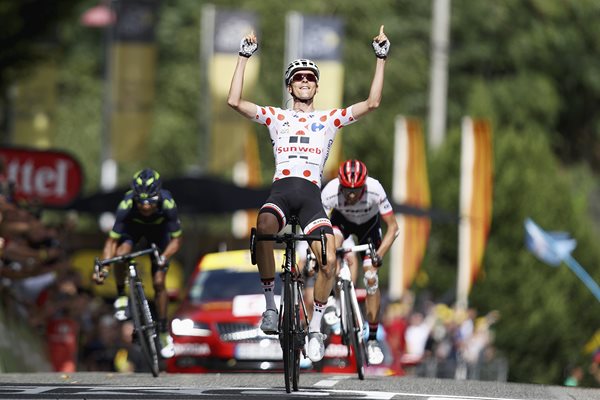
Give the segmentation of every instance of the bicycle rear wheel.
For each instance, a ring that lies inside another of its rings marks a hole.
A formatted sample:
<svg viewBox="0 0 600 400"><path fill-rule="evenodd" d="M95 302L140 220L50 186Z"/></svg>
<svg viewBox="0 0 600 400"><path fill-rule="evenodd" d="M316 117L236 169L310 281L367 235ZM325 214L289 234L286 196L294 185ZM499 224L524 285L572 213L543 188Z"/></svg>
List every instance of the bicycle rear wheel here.
<svg viewBox="0 0 600 400"><path fill-rule="evenodd" d="M353 294L351 289L350 282L344 282L343 287L344 300L346 305L345 309L347 326L347 332L349 341L348 345L351 346L356 364L356 370L360 380L364 380L365 374L365 352L364 339L362 335L362 326L357 326L358 317L354 314L361 311L354 308L355 303L352 298Z"/></svg>
<svg viewBox="0 0 600 400"><path fill-rule="evenodd" d="M147 365L150 369L151 373L156 378L159 374L159 365L157 348L156 343L156 329L146 300L141 286L141 282L132 279L130 283L130 288L129 292L130 296L131 311L135 329L135 332Z"/></svg>
<svg viewBox="0 0 600 400"><path fill-rule="evenodd" d="M283 353L284 369L285 386L287 394L291 392L291 385L294 373L293 369L294 363L294 356L293 333L292 294L292 289L291 274L287 271L282 274L283 282L283 303L282 328L280 334L280 341Z"/></svg>

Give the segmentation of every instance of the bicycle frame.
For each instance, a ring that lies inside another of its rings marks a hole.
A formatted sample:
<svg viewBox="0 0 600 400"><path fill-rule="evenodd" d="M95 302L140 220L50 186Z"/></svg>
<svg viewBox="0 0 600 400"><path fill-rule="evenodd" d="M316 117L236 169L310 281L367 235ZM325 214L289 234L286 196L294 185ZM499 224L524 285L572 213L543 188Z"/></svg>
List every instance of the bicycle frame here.
<svg viewBox="0 0 600 400"><path fill-rule="evenodd" d="M338 287L342 287L344 282L348 282L352 301L350 305L355 312L356 322L362 330L363 322L362 315L359 307L354 285L349 267L348 262L344 256L345 254L353 252L360 252L365 251L368 256L373 253L373 248L371 244L365 244L363 245L358 245L348 248L340 248L336 250L337 258L340 263L340 267L337 276L337 280L336 284ZM344 317L342 319L343 327L348 325L344 323ZM344 310L342 310L342 317L344 316Z"/></svg>
<svg viewBox="0 0 600 400"><path fill-rule="evenodd" d="M101 273L101 267L114 263L124 262L127 263L127 281L129 284L129 306L134 324L134 334L137 335L145 360L155 378L159 375L158 345L157 342L158 338L156 330L156 326L152 316L149 304L144 292L143 283L138 275L136 257L148 254L153 254L156 260L158 257L158 248L153 244L151 248L103 260L95 259L95 271L97 274Z"/></svg>
<svg viewBox="0 0 600 400"><path fill-rule="evenodd" d="M342 336L348 349L348 356L352 347L356 365L359 380L363 380L365 375L365 362L367 361L364 337L364 322L357 298L354 285L348 263L345 257L346 253L357 252L364 252L369 256L376 254L373 246L371 242L346 248L343 247L336 249L336 257L340 266L336 276L336 295L338 298L340 307L339 312ZM307 255L307 262L316 260L314 256L309 251Z"/></svg>
<svg viewBox="0 0 600 400"><path fill-rule="evenodd" d="M301 240L320 240L322 247L322 258L326 264L326 241L323 229L319 235L310 235L296 234L298 223L297 219L294 215L290 220L291 232L278 235L258 235L255 228L252 228L250 244L252 264L256 264L256 241L262 241L267 240L285 244L285 259L280 276L283 282L278 325L279 338L283 353L285 386L286 392L290 393L292 388L298 392L300 363L300 352L306 357L304 346L308 327L308 320L303 295L303 283L301 275L296 266L295 242ZM301 315L305 318L301 322Z"/></svg>

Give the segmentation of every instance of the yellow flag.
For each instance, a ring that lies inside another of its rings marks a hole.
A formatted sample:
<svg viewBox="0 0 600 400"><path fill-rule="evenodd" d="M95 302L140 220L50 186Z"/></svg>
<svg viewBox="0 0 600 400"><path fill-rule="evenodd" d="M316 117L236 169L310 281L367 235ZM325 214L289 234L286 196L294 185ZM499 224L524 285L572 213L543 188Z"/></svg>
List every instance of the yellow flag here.
<svg viewBox="0 0 600 400"><path fill-rule="evenodd" d="M109 59L110 91L110 141L112 158L120 162L140 160L144 159L152 124L155 93L155 84L157 52L154 35L154 30L157 18L156 2L151 0L131 0L119 2L116 7L117 22L114 27Z"/></svg>
<svg viewBox="0 0 600 400"><path fill-rule="evenodd" d="M341 18L300 14L292 11L288 16L286 37L288 38L286 45L285 66L294 59L301 58L311 59L318 65L320 74L318 94L315 100L315 108L321 110L342 107L344 74L344 68L342 62L343 23ZM336 177L339 165L343 160L342 155L342 135L340 130L331 148L323 173L323 181L326 182ZM290 98L286 91L285 98Z"/></svg>
<svg viewBox="0 0 600 400"><path fill-rule="evenodd" d="M239 51L239 45L241 38L252 31L260 38L260 33L257 28L257 19L255 13L236 10L216 9L212 7L203 9L203 20L206 25L215 27L209 32L205 31L205 35L210 35L210 40L204 41L204 45L211 48L203 50L205 54L210 54L210 58L206 63L208 67L208 86L210 101L210 119L208 129L210 133L209 169L212 174L224 177L230 178L237 163L246 159L246 149L247 137L254 128L253 123L247 119L241 118L227 105L227 98ZM260 65L260 51L252 56L251 60L247 65L244 78L244 93L253 93L257 82Z"/></svg>
<svg viewBox="0 0 600 400"><path fill-rule="evenodd" d="M17 82L14 88L14 111L12 135L13 139L12 144L37 148L51 148L55 130L56 90L57 70L55 65L51 60L38 65L33 69L31 74Z"/></svg>

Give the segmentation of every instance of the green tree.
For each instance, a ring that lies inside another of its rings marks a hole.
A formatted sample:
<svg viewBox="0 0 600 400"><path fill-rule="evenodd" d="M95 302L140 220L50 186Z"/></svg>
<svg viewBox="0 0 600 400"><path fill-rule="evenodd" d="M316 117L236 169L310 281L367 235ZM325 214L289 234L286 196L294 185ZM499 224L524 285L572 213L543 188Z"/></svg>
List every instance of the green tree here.
<svg viewBox="0 0 600 400"><path fill-rule="evenodd" d="M9 118L8 114L9 110L8 105L9 101L8 92L9 86L15 81L26 76L32 67L40 61L58 57L61 49L57 38L59 26L73 17L74 13L81 1L58 1L50 2L42 0L28 0L26 1L6 1L0 2L0 51L0 133L7 133Z"/></svg>

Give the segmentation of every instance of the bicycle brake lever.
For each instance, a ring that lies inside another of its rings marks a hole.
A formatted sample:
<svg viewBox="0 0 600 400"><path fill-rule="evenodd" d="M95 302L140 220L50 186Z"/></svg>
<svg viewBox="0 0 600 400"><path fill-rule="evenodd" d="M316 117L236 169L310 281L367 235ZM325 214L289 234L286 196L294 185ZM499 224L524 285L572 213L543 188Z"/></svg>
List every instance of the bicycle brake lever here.
<svg viewBox="0 0 600 400"><path fill-rule="evenodd" d="M155 261L158 262L160 261L160 256L157 245L153 243L152 244L151 246L153 250L152 256L153 255Z"/></svg>

